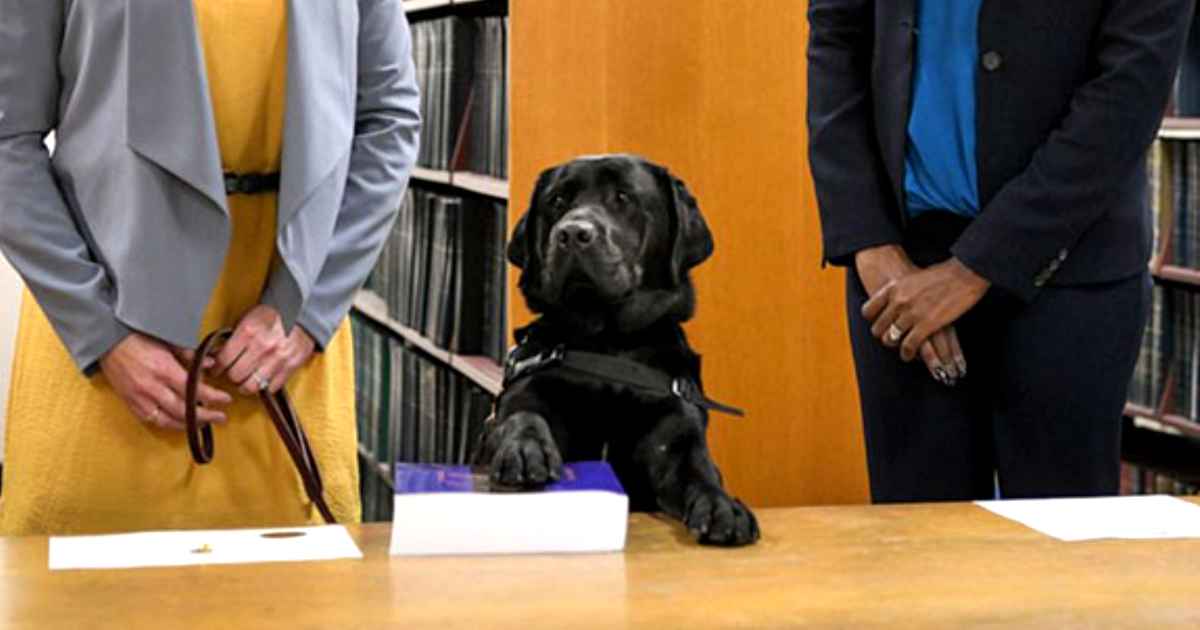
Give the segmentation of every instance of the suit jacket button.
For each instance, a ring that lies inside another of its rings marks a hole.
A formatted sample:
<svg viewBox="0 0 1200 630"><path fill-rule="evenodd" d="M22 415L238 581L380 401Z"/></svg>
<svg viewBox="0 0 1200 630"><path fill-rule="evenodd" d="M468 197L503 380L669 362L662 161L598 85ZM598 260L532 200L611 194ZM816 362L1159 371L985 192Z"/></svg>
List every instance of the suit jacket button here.
<svg viewBox="0 0 1200 630"><path fill-rule="evenodd" d="M981 62L984 69L988 72L994 72L1000 69L1003 64L1003 58L1001 54L995 51L987 51L982 56Z"/></svg>
<svg viewBox="0 0 1200 630"><path fill-rule="evenodd" d="M1068 256L1068 252L1069 253L1067 249L1061 249L1058 255L1058 259L1060 262L1066 260Z"/></svg>

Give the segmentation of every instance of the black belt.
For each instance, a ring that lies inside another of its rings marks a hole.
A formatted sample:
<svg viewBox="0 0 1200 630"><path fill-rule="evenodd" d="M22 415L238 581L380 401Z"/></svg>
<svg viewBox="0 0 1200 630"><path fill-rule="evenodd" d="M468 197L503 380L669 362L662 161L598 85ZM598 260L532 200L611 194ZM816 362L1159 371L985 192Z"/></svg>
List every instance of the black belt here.
<svg viewBox="0 0 1200 630"><path fill-rule="evenodd" d="M280 184L280 173L250 173L246 174L228 173L224 174L225 191L227 195L241 194L246 195L252 195L278 191Z"/></svg>

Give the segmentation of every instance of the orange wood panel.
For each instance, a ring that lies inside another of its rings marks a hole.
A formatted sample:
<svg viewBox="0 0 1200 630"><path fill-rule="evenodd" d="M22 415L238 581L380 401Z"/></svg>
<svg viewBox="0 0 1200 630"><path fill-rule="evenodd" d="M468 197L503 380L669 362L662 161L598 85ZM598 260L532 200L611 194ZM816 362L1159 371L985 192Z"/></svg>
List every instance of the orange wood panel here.
<svg viewBox="0 0 1200 630"><path fill-rule="evenodd" d="M687 328L694 346L705 356L705 384L711 395L748 408L744 421L715 415L710 435L714 453L732 491L758 506L867 501L865 457L845 321L842 273L820 268L819 225L807 162L805 49L807 40L806 3L799 0L622 0L593 1L523 0L511 4L512 148L512 224L523 210L540 169L578 154L630 151L667 165L689 184L712 228L717 244L715 257L692 273L700 297L697 317ZM514 289L513 323L519 325L529 318Z"/></svg>

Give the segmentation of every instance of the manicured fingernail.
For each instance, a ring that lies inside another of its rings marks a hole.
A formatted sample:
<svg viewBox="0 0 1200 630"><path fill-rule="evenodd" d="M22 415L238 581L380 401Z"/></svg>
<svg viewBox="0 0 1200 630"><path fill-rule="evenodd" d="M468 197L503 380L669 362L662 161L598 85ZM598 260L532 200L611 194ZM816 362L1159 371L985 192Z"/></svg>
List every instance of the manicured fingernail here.
<svg viewBox="0 0 1200 630"><path fill-rule="evenodd" d="M940 383L945 384L948 378L947 374L944 368L939 365L933 368L933 374L935 379Z"/></svg>
<svg viewBox="0 0 1200 630"><path fill-rule="evenodd" d="M955 361L957 365L959 373L961 377L965 377L967 374L967 363L964 357L956 357Z"/></svg>

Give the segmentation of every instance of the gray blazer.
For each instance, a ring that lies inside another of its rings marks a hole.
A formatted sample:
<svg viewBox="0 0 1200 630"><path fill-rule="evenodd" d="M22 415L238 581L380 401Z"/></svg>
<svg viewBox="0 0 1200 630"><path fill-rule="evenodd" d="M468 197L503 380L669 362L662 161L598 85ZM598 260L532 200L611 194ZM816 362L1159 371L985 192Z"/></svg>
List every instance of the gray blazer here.
<svg viewBox="0 0 1200 630"><path fill-rule="evenodd" d="M214 122L191 0L0 0L0 248L25 280L80 369L90 374L103 354L133 329L185 348L197 344L200 321L225 258L231 233ZM350 308L354 294L373 267L399 207L417 151L420 120L409 29L401 0L288 0L289 64L276 246L279 260L263 290L262 302L278 308L289 331L297 322L324 347ZM58 146L50 158L42 138L54 130Z"/></svg>

